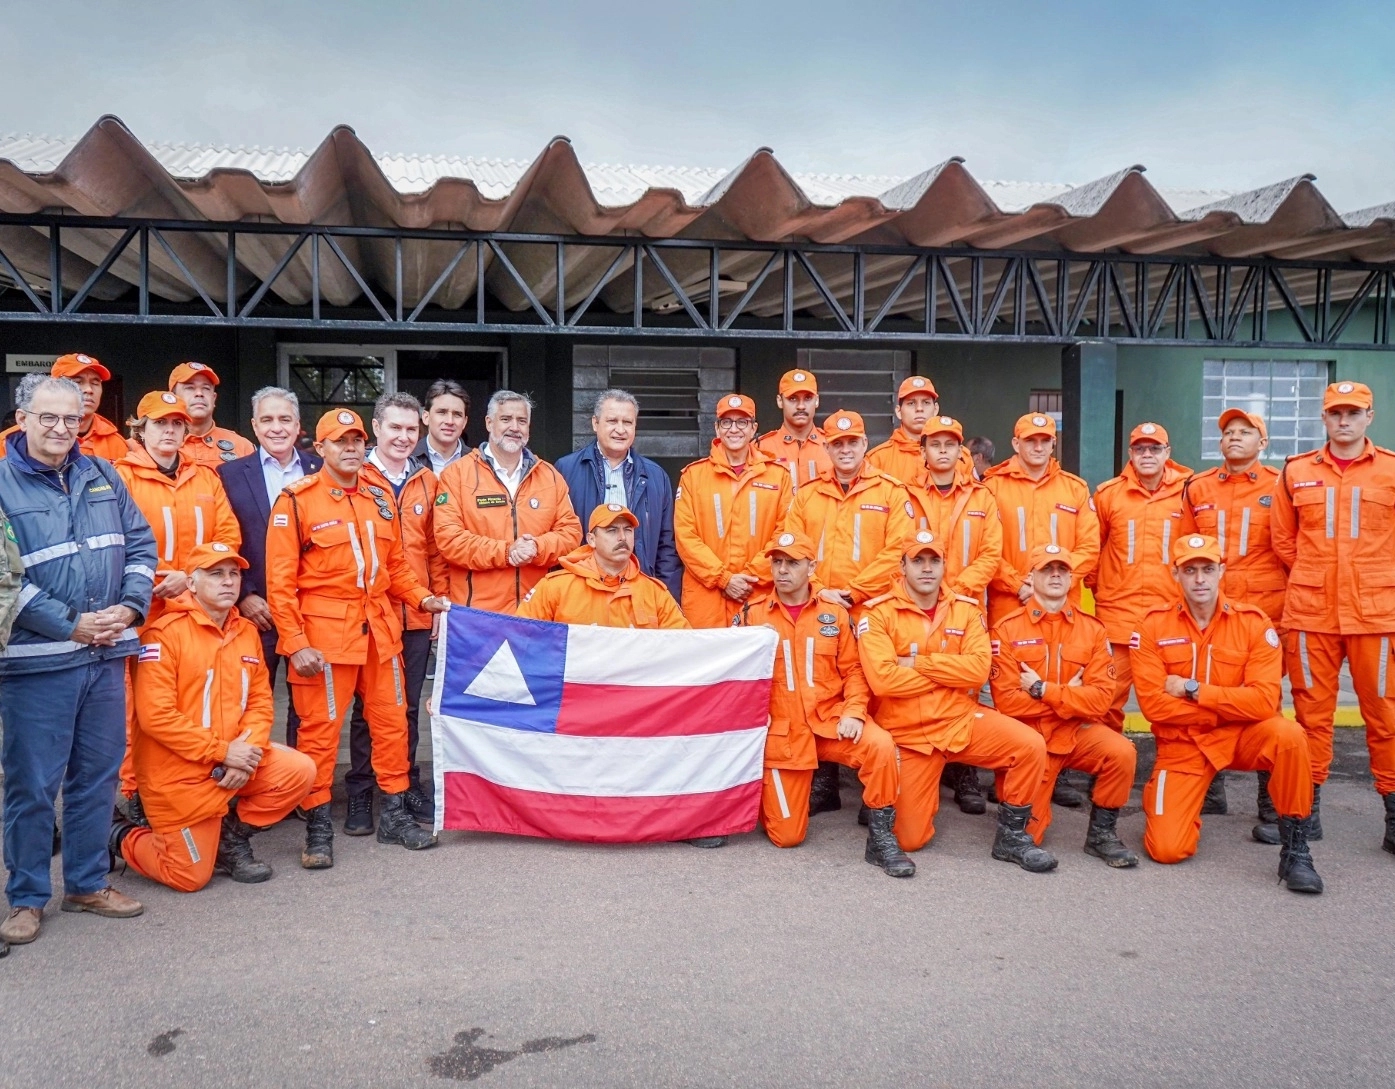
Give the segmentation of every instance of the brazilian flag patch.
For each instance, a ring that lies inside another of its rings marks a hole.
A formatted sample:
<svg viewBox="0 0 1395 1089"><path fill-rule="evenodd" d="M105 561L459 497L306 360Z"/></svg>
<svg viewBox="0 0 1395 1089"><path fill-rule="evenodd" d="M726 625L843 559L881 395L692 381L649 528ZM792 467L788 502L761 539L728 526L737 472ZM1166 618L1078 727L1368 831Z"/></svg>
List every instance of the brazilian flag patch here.
<svg viewBox="0 0 1395 1089"><path fill-rule="evenodd" d="M438 495L434 505L442 505L447 502L448 497L448 493L442 490Z"/></svg>
<svg viewBox="0 0 1395 1089"><path fill-rule="evenodd" d="M12 524L7 522L5 528L5 535L8 540L17 544L17 538L14 530Z"/></svg>

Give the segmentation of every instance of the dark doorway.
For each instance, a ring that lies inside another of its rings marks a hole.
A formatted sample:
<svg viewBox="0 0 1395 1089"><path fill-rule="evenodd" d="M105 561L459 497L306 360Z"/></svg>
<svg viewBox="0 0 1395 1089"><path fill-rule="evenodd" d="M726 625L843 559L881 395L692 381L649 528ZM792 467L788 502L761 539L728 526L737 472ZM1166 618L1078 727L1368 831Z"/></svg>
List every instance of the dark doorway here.
<svg viewBox="0 0 1395 1089"><path fill-rule="evenodd" d="M470 400L465 442L474 447L485 439L484 420L485 407L491 394L502 386L502 351L468 351L445 349L397 349L397 390L411 394L424 402L427 389L437 378L450 378L464 386Z"/></svg>

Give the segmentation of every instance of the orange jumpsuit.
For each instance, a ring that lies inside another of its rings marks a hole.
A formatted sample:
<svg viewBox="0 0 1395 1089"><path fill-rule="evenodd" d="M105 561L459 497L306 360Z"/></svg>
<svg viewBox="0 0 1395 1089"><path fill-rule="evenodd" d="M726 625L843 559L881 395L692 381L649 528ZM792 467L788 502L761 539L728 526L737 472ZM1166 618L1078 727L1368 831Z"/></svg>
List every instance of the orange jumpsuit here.
<svg viewBox="0 0 1395 1089"><path fill-rule="evenodd" d="M403 553L398 519L385 497L375 496L361 477L357 489L346 492L321 471L290 484L277 499L267 529L266 554L267 599L279 637L277 652L288 657L310 646L322 653L327 664L321 674L305 678L289 667L288 679L300 722L297 748L316 762L315 787L303 804L309 809L329 801L342 724L356 691L362 698L372 745L372 764L380 789L389 795L404 792L409 785L405 688L401 660L401 605L419 606L431 593L417 581Z"/></svg>
<svg viewBox="0 0 1395 1089"><path fill-rule="evenodd" d="M435 545L433 532L434 514L440 491L435 474L427 467L420 468L409 477L396 497L390 483L374 463L366 461L361 471L362 483L382 489L384 497L397 512L404 555L418 582L439 596L447 596L449 588L448 565ZM432 628L433 615L417 608L409 602L402 605L403 630L428 630Z"/></svg>
<svg viewBox="0 0 1395 1089"><path fill-rule="evenodd" d="M1114 695L1115 673L1112 651L1102 623L1068 604L1058 613L1048 613L1033 598L1025 607L1003 618L993 629L990 683L996 709L1040 731L1046 743L1048 767L1035 797L1029 830L1039 845L1052 819L1051 799L1059 771L1068 766L1096 776L1091 801L1101 808L1118 809L1127 803L1136 768L1137 751L1132 742L1101 724ZM1020 664L1026 664L1046 682L1041 700L1035 699L1020 687Z"/></svg>
<svg viewBox="0 0 1395 1089"><path fill-rule="evenodd" d="M1003 528L997 502L991 491L969 474L959 473L949 492L941 492L926 470L909 489L919 512L916 528L928 530L947 547L944 584L952 593L982 601L989 584L1000 568L1003 554Z"/></svg>
<svg viewBox="0 0 1395 1089"><path fill-rule="evenodd" d="M1150 493L1141 484L1131 463L1120 475L1100 485L1093 498L1100 525L1100 549L1098 565L1092 577L1087 580L1095 595L1095 616L1103 622L1114 650L1117 678L1113 703L1105 720L1113 730L1122 731L1132 678L1129 650L1130 639L1144 615L1153 608L1175 602L1179 597L1172 564L1173 545L1181 533L1183 490L1191 471L1168 460L1158 490Z"/></svg>
<svg viewBox="0 0 1395 1089"><path fill-rule="evenodd" d="M144 628L135 688L139 726L135 746L135 774L150 827L132 828L121 845L122 856L136 872L179 891L192 892L208 884L215 863L222 821L233 798L238 799L238 819L261 829L282 820L310 791L315 769L309 757L270 741L273 701L259 630L233 608L221 629L189 593L173 599L160 617ZM249 729L248 743L263 749L262 760L245 786L236 791L226 790L210 775L227 757L228 743Z"/></svg>
<svg viewBox="0 0 1395 1089"><path fill-rule="evenodd" d="M887 441L869 450L867 460L876 468L910 486L927 471L920 437L909 435L902 426L897 426ZM972 456L965 447L960 448L959 469L970 476L974 475Z"/></svg>
<svg viewBox="0 0 1395 1089"><path fill-rule="evenodd" d="M1135 677L1140 706L1152 725L1157 747L1155 769L1144 790L1145 848L1154 861L1176 863L1195 854L1202 824L1200 813L1207 788L1216 772L1229 768L1271 771L1270 792L1280 816L1306 817L1311 809L1312 793L1307 744L1302 727L1280 714L1282 663L1280 641L1267 616L1257 607L1228 601L1222 596L1213 619L1201 630L1184 603L1154 609L1144 618L1134 638ZM1166 694L1163 683L1168 674L1200 681L1197 701Z"/></svg>
<svg viewBox="0 0 1395 1089"><path fill-rule="evenodd" d="M1284 615L1285 654L1297 717L1307 731L1314 783L1325 782L1332 759L1333 721L1342 658L1348 659L1366 730L1371 767L1378 793L1395 793L1395 671L1391 667L1395 645L1395 454L1367 441L1363 453L1343 471L1332 461L1327 447L1288 460L1275 489L1271 527L1274 550L1290 570Z"/></svg>
<svg viewBox="0 0 1395 1089"><path fill-rule="evenodd" d="M216 470L219 465L253 453L256 449L252 443L236 432L226 428L215 426L204 436L188 434L181 449L182 458L194 461Z"/></svg>
<svg viewBox="0 0 1395 1089"><path fill-rule="evenodd" d="M511 497L486 457L477 448L446 467L439 480L440 493L434 526L437 546L449 565L450 600L475 608L512 614L526 595L562 557L578 547L583 540L582 527L570 501L566 482L551 464L531 457L515 495ZM521 567L510 566L507 556L511 543L526 532L535 536L539 551L533 561Z"/></svg>
<svg viewBox="0 0 1395 1089"><path fill-rule="evenodd" d="M743 604L722 593L734 574L749 575L758 581L750 596L770 588L770 564L761 552L784 520L792 497L792 485L787 470L752 448L741 474L731 468L722 445L715 440L709 457L686 466L680 477L674 503L674 542L683 565L682 612L696 629L728 626Z"/></svg>
<svg viewBox="0 0 1395 1089"><path fill-rule="evenodd" d="M1063 470L1053 457L1040 481L1029 478L1015 455L988 471L983 482L997 501L1003 525L1003 562L989 587L988 618L993 622L1023 606L1017 594L1029 574L1031 553L1036 546L1054 543L1070 551L1077 561L1069 604L1079 607L1081 581L1095 569L1100 549L1100 528L1086 481Z"/></svg>
<svg viewBox="0 0 1395 1089"><path fill-rule="evenodd" d="M1275 626L1281 623L1287 580L1287 569L1273 549L1270 530L1274 488L1279 474L1275 468L1256 462L1242 473L1231 473L1222 466L1194 475L1184 486L1180 534L1200 533L1217 538L1226 561L1223 590L1230 599L1253 605L1265 612Z"/></svg>
<svg viewBox="0 0 1395 1089"><path fill-rule="evenodd" d="M130 446L116 425L99 414L95 414L91 425L86 434L80 436L78 446L81 454L91 457L101 457L114 463L129 453ZM11 434L16 432L20 429L16 426L0 431L0 458L5 457L7 450L6 438Z"/></svg>
<svg viewBox="0 0 1395 1089"><path fill-rule="evenodd" d="M842 606L817 600L818 584L811 584L811 598L794 617L773 593L743 606L738 624L767 626L779 633L765 762L760 820L770 841L779 848L802 844L807 832L809 799L814 770L819 762L832 762L859 769L864 803L874 810L897 804L897 749L890 735L868 717L869 690L860 663L856 638L849 616ZM864 725L858 741L838 738L838 726L842 717L860 718Z"/></svg>
<svg viewBox="0 0 1395 1089"><path fill-rule="evenodd" d="M899 562L907 534L914 532L917 510L904 484L865 464L845 494L830 470L796 492L782 529L804 534L818 545L815 576L822 586L838 590L851 589L854 606L887 592L900 573Z"/></svg>
<svg viewBox="0 0 1395 1089"><path fill-rule="evenodd" d="M592 547L586 544L561 560L561 569L548 574L531 590L516 612L518 616L560 623L646 629L686 629L691 627L664 584L642 572L637 559L631 556L628 570L621 577L607 576L597 567Z"/></svg>
<svg viewBox="0 0 1395 1089"><path fill-rule="evenodd" d="M812 481L825 471L831 471L832 467L822 432L816 426L810 433L809 437L802 441L797 439L783 427L769 432L757 439L755 445L765 456L780 463L788 469L795 491L801 485Z"/></svg>
<svg viewBox="0 0 1395 1089"><path fill-rule="evenodd" d="M1045 739L1032 728L978 702L977 695L990 673L991 649L983 615L975 601L941 592L933 614L924 612L908 595L900 578L891 593L871 604L859 625L859 656L873 696L869 712L897 743L900 757L900 792L895 829L898 842L905 851L918 850L933 838L941 773L947 759L1004 772L997 791L1007 805L1031 806L1047 769ZM898 665L897 657L912 657L913 666Z"/></svg>

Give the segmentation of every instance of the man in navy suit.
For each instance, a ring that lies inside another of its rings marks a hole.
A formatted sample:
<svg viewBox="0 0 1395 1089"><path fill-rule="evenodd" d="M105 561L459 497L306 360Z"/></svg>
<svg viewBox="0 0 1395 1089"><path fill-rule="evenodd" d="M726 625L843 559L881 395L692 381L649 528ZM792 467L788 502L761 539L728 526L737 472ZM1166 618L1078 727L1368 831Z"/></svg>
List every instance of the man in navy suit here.
<svg viewBox="0 0 1395 1089"><path fill-rule="evenodd" d="M239 611L259 628L272 685L283 660L275 651L278 637L266 599L265 570L265 540L272 504L285 486L320 469L321 459L299 449L300 415L296 394L280 387L264 387L252 397L252 427L259 444L254 453L223 464L217 468L242 533L242 555L249 565L242 578ZM288 694L286 744L295 747L299 720Z"/></svg>

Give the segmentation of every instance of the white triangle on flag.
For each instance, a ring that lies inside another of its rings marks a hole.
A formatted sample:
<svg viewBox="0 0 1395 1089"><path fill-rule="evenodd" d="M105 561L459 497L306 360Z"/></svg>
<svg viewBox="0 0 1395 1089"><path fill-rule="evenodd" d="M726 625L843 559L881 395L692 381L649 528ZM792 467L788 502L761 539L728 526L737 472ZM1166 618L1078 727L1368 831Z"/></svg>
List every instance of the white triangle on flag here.
<svg viewBox="0 0 1395 1089"><path fill-rule="evenodd" d="M508 642L504 641L485 665L464 691L466 695L501 702L536 706L536 702Z"/></svg>

